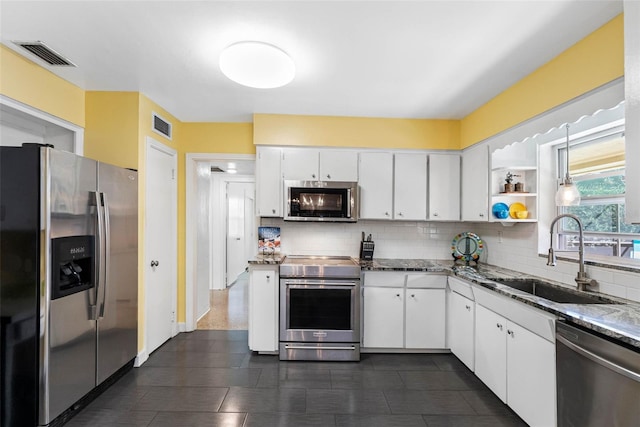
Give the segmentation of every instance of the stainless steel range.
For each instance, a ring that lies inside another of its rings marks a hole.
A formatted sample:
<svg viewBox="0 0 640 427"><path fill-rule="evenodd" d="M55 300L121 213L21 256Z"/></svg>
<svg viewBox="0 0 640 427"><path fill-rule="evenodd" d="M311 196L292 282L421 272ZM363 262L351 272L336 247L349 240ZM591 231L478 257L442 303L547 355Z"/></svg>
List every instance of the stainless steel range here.
<svg viewBox="0 0 640 427"><path fill-rule="evenodd" d="M348 257L292 256L287 256L280 266L280 360L305 360L356 361L360 360L360 268L358 261Z"/></svg>

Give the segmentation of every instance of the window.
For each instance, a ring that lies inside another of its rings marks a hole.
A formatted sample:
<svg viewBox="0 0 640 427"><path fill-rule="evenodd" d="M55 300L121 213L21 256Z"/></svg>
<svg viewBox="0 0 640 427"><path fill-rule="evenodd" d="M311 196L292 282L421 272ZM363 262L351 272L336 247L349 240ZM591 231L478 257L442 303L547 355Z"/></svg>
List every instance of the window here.
<svg viewBox="0 0 640 427"><path fill-rule="evenodd" d="M570 213L579 217L583 223L586 254L640 259L640 225L625 224L624 196L625 192L624 157L624 125L615 127L582 136L571 143L570 162L570 173L581 194L580 206L559 207L559 213ZM560 249L577 250L579 240L577 222L566 218L559 221L558 240ZM566 165L566 149L563 145L558 151L559 179L565 175Z"/></svg>

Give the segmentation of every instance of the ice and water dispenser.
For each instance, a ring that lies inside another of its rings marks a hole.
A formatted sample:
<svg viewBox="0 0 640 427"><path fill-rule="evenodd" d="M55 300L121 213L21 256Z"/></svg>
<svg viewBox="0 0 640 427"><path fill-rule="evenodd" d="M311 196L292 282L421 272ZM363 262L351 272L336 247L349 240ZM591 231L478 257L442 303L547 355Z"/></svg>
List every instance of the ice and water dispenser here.
<svg viewBox="0 0 640 427"><path fill-rule="evenodd" d="M64 237L52 239L52 292L51 299L53 300L86 290L95 286L95 268L94 245L94 236L87 235L83 236L76 236Z"/></svg>

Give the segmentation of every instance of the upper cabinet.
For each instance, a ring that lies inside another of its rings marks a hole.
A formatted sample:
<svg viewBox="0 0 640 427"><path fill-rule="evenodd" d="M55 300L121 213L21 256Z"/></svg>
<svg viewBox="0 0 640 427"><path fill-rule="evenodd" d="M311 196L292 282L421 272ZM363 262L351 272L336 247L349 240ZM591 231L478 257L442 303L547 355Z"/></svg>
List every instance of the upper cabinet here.
<svg viewBox="0 0 640 427"><path fill-rule="evenodd" d="M460 220L460 156L457 154L429 154L428 177L428 204L429 220L436 221L456 221Z"/></svg>
<svg viewBox="0 0 640 427"><path fill-rule="evenodd" d="M461 191L461 219L465 221L488 221L489 217L488 209L489 195L489 150L487 144L479 144L464 151L462 155L462 167L461 174L462 178Z"/></svg>
<svg viewBox="0 0 640 427"><path fill-rule="evenodd" d="M640 25L640 2L632 0L624 0L624 37L625 59L625 153L626 211L626 221L633 223L640 223Z"/></svg>
<svg viewBox="0 0 640 427"><path fill-rule="evenodd" d="M265 147L261 146L257 147L256 176L256 215L262 217L282 217L282 211L283 207L282 198L282 193L283 189L282 184L281 163L282 149L278 147Z"/></svg>
<svg viewBox="0 0 640 427"><path fill-rule="evenodd" d="M538 200L537 196L538 182L538 147L534 140L530 139L526 141L512 144L502 149L494 151L491 156L491 221L498 222L536 222L538 217Z"/></svg>
<svg viewBox="0 0 640 427"><path fill-rule="evenodd" d="M365 219L392 219L393 207L393 154L389 152L361 152L359 155L359 180L360 202L360 218Z"/></svg>
<svg viewBox="0 0 640 427"><path fill-rule="evenodd" d="M395 165L394 178L394 219L403 220L421 220L423 221L427 219L427 154L422 154L396 153L394 156Z"/></svg>
<svg viewBox="0 0 640 427"><path fill-rule="evenodd" d="M283 151L282 167L283 179L288 180L311 181L349 181L354 182L358 180L358 155L357 151L340 150L320 150L309 148L285 148Z"/></svg>

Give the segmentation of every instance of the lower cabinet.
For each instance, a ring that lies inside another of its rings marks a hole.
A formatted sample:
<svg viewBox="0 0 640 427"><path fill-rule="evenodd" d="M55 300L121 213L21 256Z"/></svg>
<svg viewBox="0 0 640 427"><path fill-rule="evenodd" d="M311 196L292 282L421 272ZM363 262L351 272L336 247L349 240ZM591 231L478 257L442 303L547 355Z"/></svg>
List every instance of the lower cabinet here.
<svg viewBox="0 0 640 427"><path fill-rule="evenodd" d="M555 345L549 341L481 305L476 305L475 374L502 400L506 403L530 426L554 426L556 422L555 398L556 394L555 371Z"/></svg>
<svg viewBox="0 0 640 427"><path fill-rule="evenodd" d="M363 290L363 331L362 346L366 348L413 349L446 349L445 336L446 303L445 296L446 276L419 274L385 273L378 272L374 274L365 274Z"/></svg>
<svg viewBox="0 0 640 427"><path fill-rule="evenodd" d="M449 293L449 346L453 354L457 356L470 370L474 371L474 334L475 312L475 302L453 291Z"/></svg>
<svg viewBox="0 0 640 427"><path fill-rule="evenodd" d="M258 265L255 266L251 265L249 271L250 278L249 285L249 304L248 335L249 347L252 351L261 352L277 352L279 341L279 272L277 266L270 265L266 266Z"/></svg>

